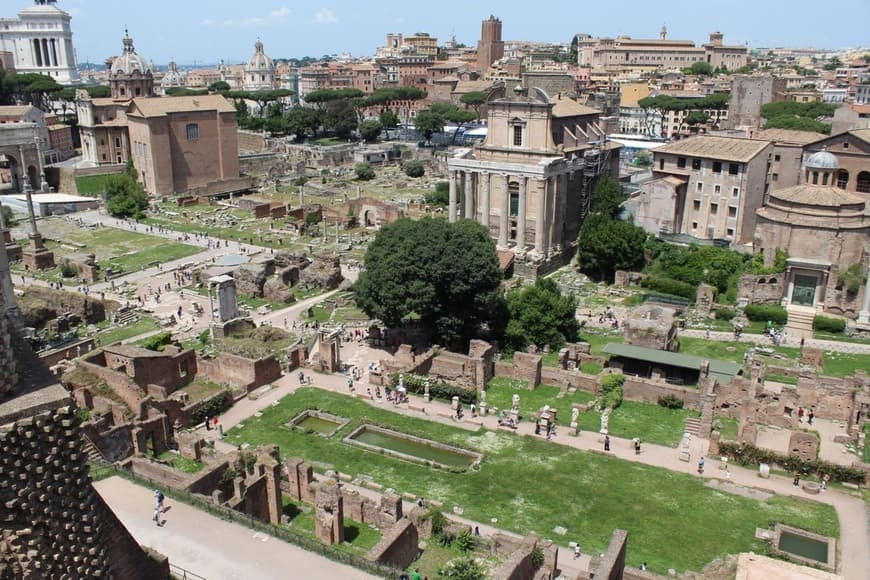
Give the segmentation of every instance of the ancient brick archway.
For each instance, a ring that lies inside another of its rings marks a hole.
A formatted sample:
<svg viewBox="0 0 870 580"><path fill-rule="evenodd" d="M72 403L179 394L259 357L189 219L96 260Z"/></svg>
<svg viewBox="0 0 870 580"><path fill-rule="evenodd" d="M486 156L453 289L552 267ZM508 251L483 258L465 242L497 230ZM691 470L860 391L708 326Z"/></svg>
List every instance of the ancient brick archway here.
<svg viewBox="0 0 870 580"><path fill-rule="evenodd" d="M22 192L26 181L35 190L42 190L42 166L40 155L36 125L22 124L0 125L0 184L10 184L13 192Z"/></svg>

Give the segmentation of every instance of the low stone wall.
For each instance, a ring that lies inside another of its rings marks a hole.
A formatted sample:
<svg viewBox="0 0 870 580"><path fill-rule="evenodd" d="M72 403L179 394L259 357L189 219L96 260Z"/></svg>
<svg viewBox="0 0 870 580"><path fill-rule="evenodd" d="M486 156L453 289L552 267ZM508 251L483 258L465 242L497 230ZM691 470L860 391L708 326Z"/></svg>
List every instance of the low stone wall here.
<svg viewBox="0 0 870 580"><path fill-rule="evenodd" d="M370 561L391 566L400 569L404 569L416 559L419 553L419 540L417 528L409 519L403 518L396 523L367 554L366 558Z"/></svg>
<svg viewBox="0 0 870 580"><path fill-rule="evenodd" d="M273 355L255 360L228 353L221 353L213 358L198 357L197 364L198 370L213 381L225 383L244 388L249 392L261 386L277 380L281 375L281 365Z"/></svg>
<svg viewBox="0 0 870 580"><path fill-rule="evenodd" d="M40 354L40 359L46 366L51 367L55 365L62 360L70 359L92 351L95 346L94 340L91 338L75 342L64 347Z"/></svg>
<svg viewBox="0 0 870 580"><path fill-rule="evenodd" d="M114 393L120 397L129 408L135 412L137 411L144 397L142 392L132 379L125 373L118 371L84 360L80 360L77 364L83 369L101 378L111 388ZM97 356L104 357L103 353L98 353Z"/></svg>
<svg viewBox="0 0 870 580"><path fill-rule="evenodd" d="M129 470L135 475L153 482L158 487L174 489L184 489L190 484L190 476L179 471L170 466L161 463L148 458L138 457L132 457L123 463L124 468Z"/></svg>
<svg viewBox="0 0 870 580"><path fill-rule="evenodd" d="M596 394L599 392L599 386L598 377L591 375L587 375L577 371L566 370L555 367L541 367L541 383L559 387L564 390L570 388L574 388Z"/></svg>
<svg viewBox="0 0 870 580"><path fill-rule="evenodd" d="M192 493L210 496L214 490L218 488L226 470L230 468L229 461L222 461L204 467L202 472L195 475L187 481L185 490Z"/></svg>
<svg viewBox="0 0 870 580"><path fill-rule="evenodd" d="M593 560L594 575L596 579L621 580L624 574L628 532L619 529L615 529L612 536L607 552L602 556Z"/></svg>
<svg viewBox="0 0 870 580"><path fill-rule="evenodd" d="M701 395L699 389L674 385L659 381L627 376L623 388L623 398L629 400L657 405L659 398L672 395L684 401L684 408L693 410L700 411Z"/></svg>
<svg viewBox="0 0 870 580"><path fill-rule="evenodd" d="M494 377L506 377L527 382L529 390L532 390L540 384L541 380L542 367L541 362L542 357L540 355L517 352L515 352L512 361L499 361L494 364Z"/></svg>

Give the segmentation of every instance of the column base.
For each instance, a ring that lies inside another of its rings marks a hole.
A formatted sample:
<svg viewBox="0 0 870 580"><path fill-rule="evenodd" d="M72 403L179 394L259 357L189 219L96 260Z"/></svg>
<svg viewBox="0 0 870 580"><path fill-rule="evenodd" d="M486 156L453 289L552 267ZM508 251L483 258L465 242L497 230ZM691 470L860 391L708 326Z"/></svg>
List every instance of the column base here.
<svg viewBox="0 0 870 580"><path fill-rule="evenodd" d="M860 311L858 317L856 321L857 327L862 330L870 330L870 311Z"/></svg>

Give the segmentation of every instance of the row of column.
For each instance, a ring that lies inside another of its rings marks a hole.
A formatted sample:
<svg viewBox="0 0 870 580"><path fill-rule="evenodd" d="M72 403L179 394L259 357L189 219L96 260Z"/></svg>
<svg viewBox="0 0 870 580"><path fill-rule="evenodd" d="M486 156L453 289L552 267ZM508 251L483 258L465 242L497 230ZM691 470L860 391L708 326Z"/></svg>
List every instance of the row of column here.
<svg viewBox="0 0 870 580"><path fill-rule="evenodd" d="M50 39L32 39L35 59L37 67L67 66L62 57L63 53L60 49L60 42L56 39L52 38ZM60 52L61 58L57 58Z"/></svg>
<svg viewBox="0 0 870 580"><path fill-rule="evenodd" d="M494 174L469 171L450 171L448 176L449 184L448 214L450 222L455 222L459 216L474 220L480 214L480 223L489 229L490 225ZM533 183L537 185L538 193L536 197L534 250L539 254L548 255L552 247L561 245L561 224L566 212L567 199L565 195L557 195L557 191L567 192L567 173L556 177L533 179ZM526 245L529 177L519 175L517 193L518 199L515 247L523 250ZM498 247L509 247L511 225L510 204L511 192L509 184L511 176L498 174L504 179L499 205ZM476 207L479 198L481 207Z"/></svg>

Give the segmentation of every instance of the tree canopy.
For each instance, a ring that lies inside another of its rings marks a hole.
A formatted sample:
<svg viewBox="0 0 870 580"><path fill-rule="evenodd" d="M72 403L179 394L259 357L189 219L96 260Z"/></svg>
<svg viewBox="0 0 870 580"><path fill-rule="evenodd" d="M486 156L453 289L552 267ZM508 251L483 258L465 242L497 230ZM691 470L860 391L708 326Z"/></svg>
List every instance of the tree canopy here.
<svg viewBox="0 0 870 580"><path fill-rule="evenodd" d="M358 131L362 139L367 142L372 142L376 141L381 132L383 127L380 121L376 119L369 119L359 123Z"/></svg>
<svg viewBox="0 0 870 580"><path fill-rule="evenodd" d="M580 269L592 277L601 280L610 279L616 270L636 270L644 266L644 245L647 235L643 229L625 221L615 220L605 215L594 213L588 216L581 227L578 242L578 262Z"/></svg>
<svg viewBox="0 0 870 580"><path fill-rule="evenodd" d="M414 120L415 128L424 138L426 142L430 142L432 135L443 132L445 123L444 117L431 109L425 109L418 112Z"/></svg>
<svg viewBox="0 0 870 580"><path fill-rule="evenodd" d="M829 134L832 126L821 120L830 117L835 113L836 105L822 102L803 103L788 101L778 101L762 105L760 114L766 119L765 128L777 128L810 131Z"/></svg>
<svg viewBox="0 0 870 580"><path fill-rule="evenodd" d="M709 63L703 61L699 61L694 63L689 67L683 69L683 73L686 74L708 76L714 73L713 68Z"/></svg>
<svg viewBox="0 0 870 580"><path fill-rule="evenodd" d="M591 212L601 214L613 219L617 218L621 212L620 205L624 202L626 198L621 185L617 180L609 176L605 175L600 178L593 189L591 197Z"/></svg>
<svg viewBox="0 0 870 580"><path fill-rule="evenodd" d="M577 340L580 326L575 316L577 301L573 295L563 295L555 281L547 278L537 278L534 284L515 289L508 293L506 300L509 319L505 333L505 346L510 351L522 350L532 344L541 347L548 345L553 349L557 349L567 341L571 342Z"/></svg>
<svg viewBox="0 0 870 580"><path fill-rule="evenodd" d="M107 210L111 216L124 218L131 217L138 219L144 216L144 211L148 205L148 199L147 195L131 172L108 176L105 183L105 197Z"/></svg>
<svg viewBox="0 0 870 580"><path fill-rule="evenodd" d="M487 93L480 91L471 91L463 94L460 98L460 102L467 107L469 107L475 112L478 122L480 119L480 109L487 101L488 97Z"/></svg>
<svg viewBox="0 0 870 580"><path fill-rule="evenodd" d="M486 228L468 219L452 223L445 220L426 217L417 221L405 218L383 227L368 248L365 257L365 267L354 286L356 304L370 316L380 319L389 326L398 325L404 318L416 316L441 344L455 347L475 335L483 324L498 325L503 312L504 302L500 290L502 275L498 265L495 245Z"/></svg>

